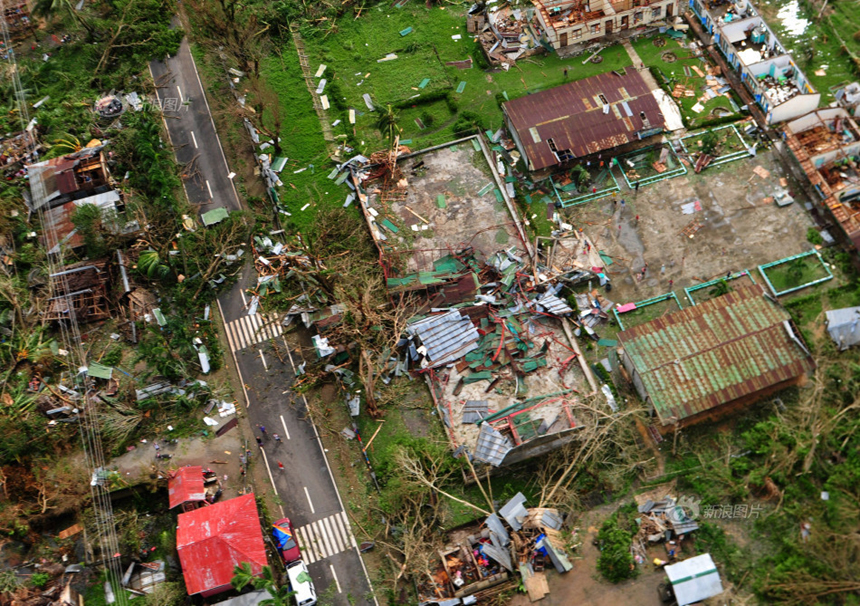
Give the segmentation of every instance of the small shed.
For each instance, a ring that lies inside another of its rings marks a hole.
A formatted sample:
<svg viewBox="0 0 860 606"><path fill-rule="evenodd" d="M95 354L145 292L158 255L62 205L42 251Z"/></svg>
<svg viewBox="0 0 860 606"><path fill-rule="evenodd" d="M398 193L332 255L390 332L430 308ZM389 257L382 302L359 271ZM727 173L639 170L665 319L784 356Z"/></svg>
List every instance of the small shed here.
<svg viewBox="0 0 860 606"><path fill-rule="evenodd" d="M709 553L703 554L665 567L665 571L668 577L677 601L678 606L683 606L695 603L720 594L723 590L719 573Z"/></svg>
<svg viewBox="0 0 860 606"><path fill-rule="evenodd" d="M182 506L183 511L189 511L206 504L206 498L202 466L187 466L179 469L172 474L168 481L169 509Z"/></svg>
<svg viewBox="0 0 860 606"><path fill-rule="evenodd" d="M850 347L860 343L860 306L827 311L826 316L827 330L833 340L838 346L840 351L845 351Z"/></svg>

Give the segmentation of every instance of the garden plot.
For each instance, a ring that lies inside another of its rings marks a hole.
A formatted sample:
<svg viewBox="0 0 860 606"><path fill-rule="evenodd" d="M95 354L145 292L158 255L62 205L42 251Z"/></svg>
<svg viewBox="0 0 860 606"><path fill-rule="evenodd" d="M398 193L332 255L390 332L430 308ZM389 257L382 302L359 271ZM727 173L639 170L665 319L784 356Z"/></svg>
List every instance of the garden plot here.
<svg viewBox="0 0 860 606"><path fill-rule="evenodd" d="M833 278L833 274L824 262L818 252L814 250L759 266L759 271L775 296L785 295L829 280Z"/></svg>
<svg viewBox="0 0 860 606"><path fill-rule="evenodd" d="M702 169L719 165L738 160L749 156L749 148L734 124L730 124L689 135L680 139L681 144L684 150L691 158L705 155L710 157L710 161L703 161ZM696 171L700 170L698 161Z"/></svg>
<svg viewBox="0 0 860 606"><path fill-rule="evenodd" d="M601 166L596 163L592 165L584 165L580 164L560 174L552 175L551 181L556 197L563 207L572 206L596 200L620 191L619 186L609 166Z"/></svg>
<svg viewBox="0 0 860 606"><path fill-rule="evenodd" d="M684 309L679 300L672 291L663 295L634 303L630 303L616 307L613 312L620 329L625 330L646 323L670 313Z"/></svg>
<svg viewBox="0 0 860 606"><path fill-rule="evenodd" d="M680 161L670 145L659 145L635 151L616 158L616 163L620 168L628 187L632 188L638 185L644 185L686 174L686 168Z"/></svg>

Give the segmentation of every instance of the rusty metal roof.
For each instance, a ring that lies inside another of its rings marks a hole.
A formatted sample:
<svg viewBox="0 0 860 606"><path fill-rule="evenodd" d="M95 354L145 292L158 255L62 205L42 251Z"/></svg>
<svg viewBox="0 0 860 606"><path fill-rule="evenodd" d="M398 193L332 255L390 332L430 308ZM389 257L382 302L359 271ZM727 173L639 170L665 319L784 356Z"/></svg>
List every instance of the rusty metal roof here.
<svg viewBox="0 0 860 606"><path fill-rule="evenodd" d="M815 364L796 332L790 327L788 312L765 294L759 284L736 288L733 292L618 333L618 339L632 362L663 425L706 411L798 376L814 368Z"/></svg>
<svg viewBox="0 0 860 606"><path fill-rule="evenodd" d="M638 140L640 131L666 127L659 106L648 85L638 71L628 67L623 77L611 72L572 82L504 103L503 109L514 129L532 170L541 170L561 162L550 146L549 139L557 150L568 150L576 157L582 157ZM642 121L641 112L645 114L647 121ZM604 105L608 105L609 111L604 113Z"/></svg>

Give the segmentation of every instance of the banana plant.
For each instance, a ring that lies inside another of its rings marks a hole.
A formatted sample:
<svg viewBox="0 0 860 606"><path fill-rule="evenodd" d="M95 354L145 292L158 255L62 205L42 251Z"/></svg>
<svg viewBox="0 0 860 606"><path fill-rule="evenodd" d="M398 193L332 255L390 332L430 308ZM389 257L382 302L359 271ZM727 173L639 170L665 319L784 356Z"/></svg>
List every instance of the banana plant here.
<svg viewBox="0 0 860 606"><path fill-rule="evenodd" d="M140 253L137 264L138 271L148 278L153 280L157 279L162 280L168 277L170 273L170 267L163 263L160 254L151 248Z"/></svg>

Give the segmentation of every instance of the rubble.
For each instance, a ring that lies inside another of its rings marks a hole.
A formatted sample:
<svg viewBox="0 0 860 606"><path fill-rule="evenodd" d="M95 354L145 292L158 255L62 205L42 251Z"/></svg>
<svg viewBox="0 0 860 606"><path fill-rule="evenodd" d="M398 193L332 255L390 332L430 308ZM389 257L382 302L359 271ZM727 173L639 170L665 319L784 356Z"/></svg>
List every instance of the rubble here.
<svg viewBox="0 0 860 606"><path fill-rule="evenodd" d="M415 575L420 579L418 583L419 603L433 603L440 600L464 598L468 596L486 597L489 590L501 591L517 583L514 579L518 574L533 601L540 599L549 592L544 573L547 563L552 564L561 574L572 569L560 533L565 517L555 508L525 508L526 497L519 493L498 511L485 519L479 530L470 528L452 533L449 546L439 551L439 565L428 574Z"/></svg>

